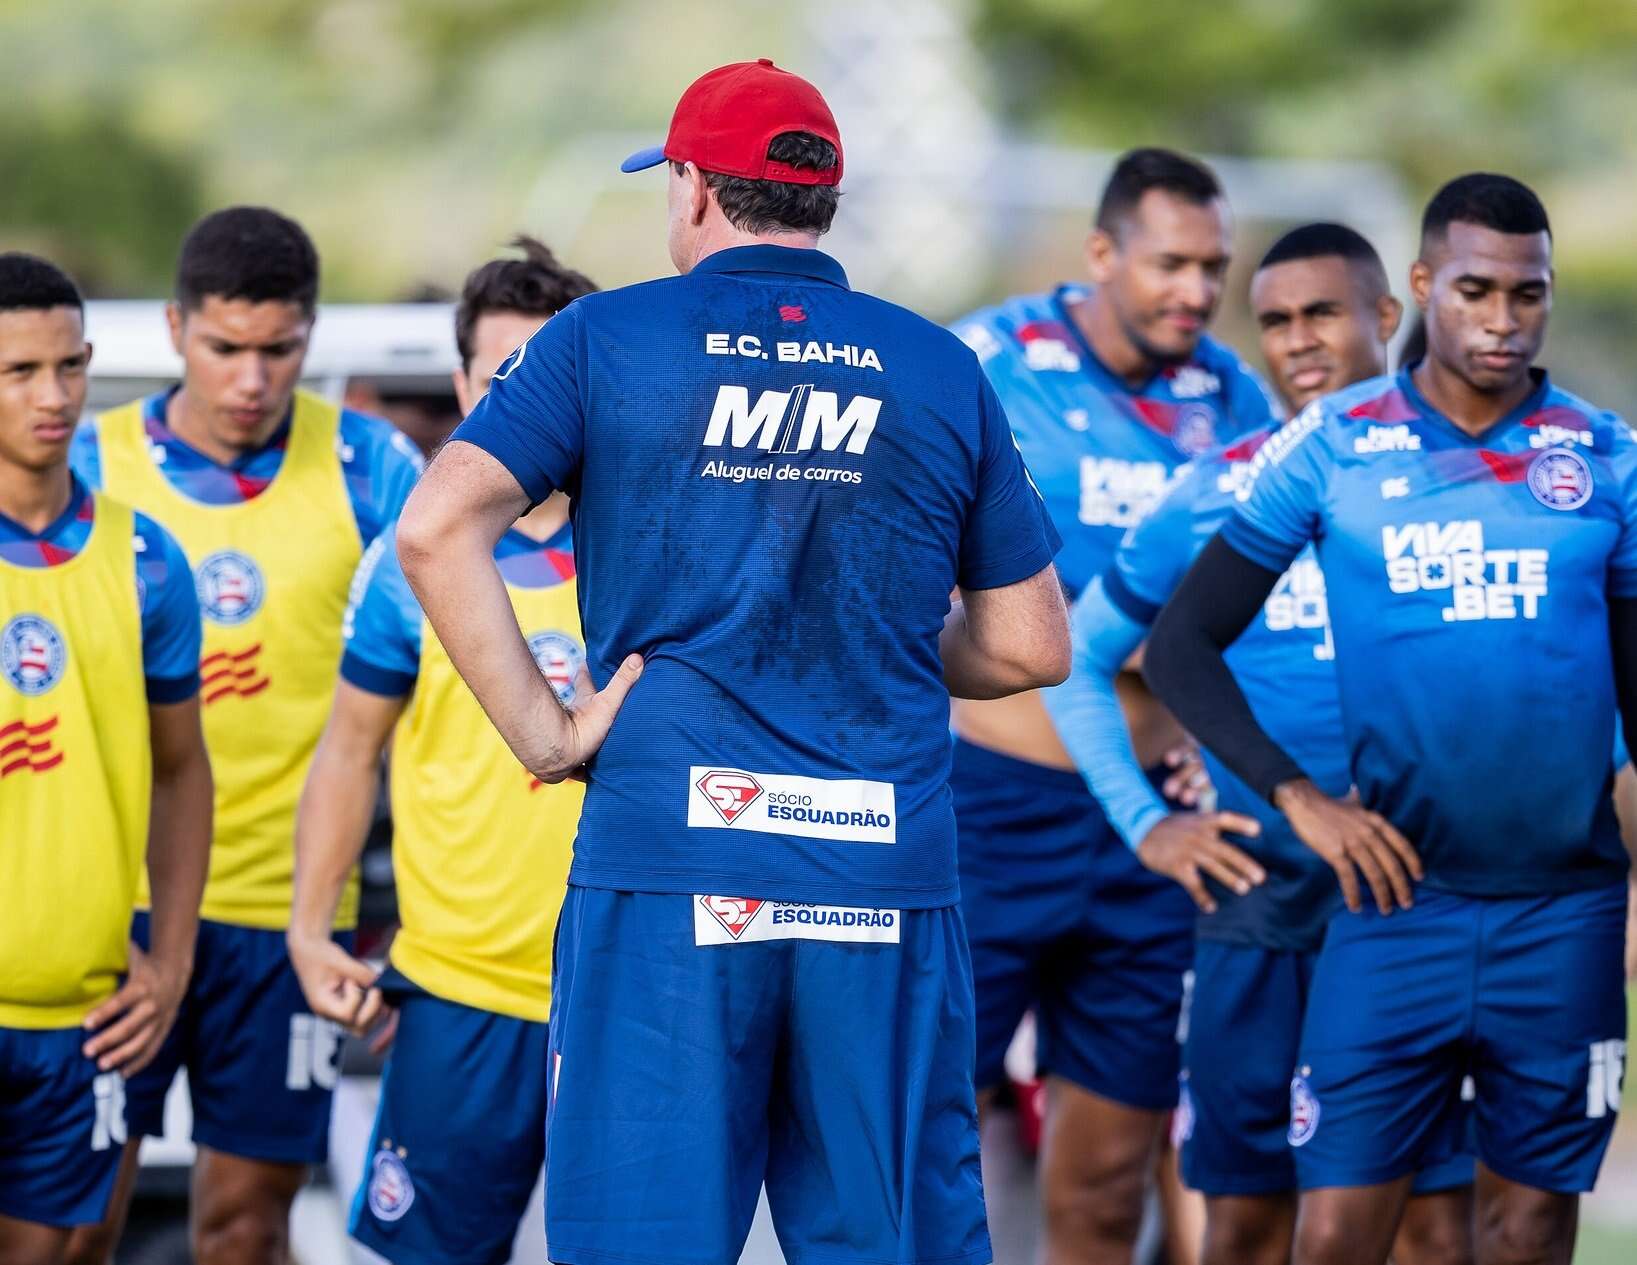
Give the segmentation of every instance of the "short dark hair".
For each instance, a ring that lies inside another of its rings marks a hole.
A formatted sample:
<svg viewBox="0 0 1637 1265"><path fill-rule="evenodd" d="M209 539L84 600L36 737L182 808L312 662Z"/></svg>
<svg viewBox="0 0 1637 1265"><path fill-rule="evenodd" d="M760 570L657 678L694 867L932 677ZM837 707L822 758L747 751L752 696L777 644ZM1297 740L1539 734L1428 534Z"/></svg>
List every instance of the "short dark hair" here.
<svg viewBox="0 0 1637 1265"><path fill-rule="evenodd" d="M467 275L455 312L455 336L462 366L469 366L473 352L473 335L479 319L489 312L512 312L545 319L555 315L579 297L598 290L587 276L562 264L548 247L528 234L518 234L507 245L523 253L523 259L500 258L489 261Z"/></svg>
<svg viewBox="0 0 1637 1265"><path fill-rule="evenodd" d="M208 296L255 303L271 301L296 303L309 317L315 311L319 281L319 259L311 238L297 222L266 207L234 206L206 215L191 228L182 244L176 275L175 297L184 310L197 310Z"/></svg>
<svg viewBox="0 0 1637 1265"><path fill-rule="evenodd" d="M1422 219L1421 235L1423 246L1433 237L1443 237L1452 223L1473 224L1507 234L1530 235L1543 232L1550 236L1551 230L1548 215L1538 196L1522 182L1503 174L1476 172L1457 177L1445 184L1429 201Z"/></svg>
<svg viewBox="0 0 1637 1265"><path fill-rule="evenodd" d="M1257 271L1282 263L1324 257L1339 257L1347 263L1350 269L1367 280L1378 298L1390 290L1385 268L1376 250L1364 236L1349 226L1333 222L1313 222L1291 229L1274 242L1257 265Z"/></svg>
<svg viewBox="0 0 1637 1265"><path fill-rule="evenodd" d="M701 170L727 220L743 232L759 233L777 229L823 233L829 230L839 204L840 192L836 185L809 185L770 180L754 180ZM789 132L777 135L768 143L767 158L796 169L824 171L835 169L840 159L833 144L811 133Z"/></svg>
<svg viewBox="0 0 1637 1265"><path fill-rule="evenodd" d="M1096 212L1095 226L1114 235L1146 193L1154 189L1163 190L1196 205L1205 205L1222 196L1220 184L1212 171L1202 163L1172 150L1154 147L1129 150L1118 160L1105 186Z"/></svg>
<svg viewBox="0 0 1637 1265"><path fill-rule="evenodd" d="M83 313L83 298L73 280L54 264L40 257L20 252L0 253L0 311L44 311L59 307L71 307Z"/></svg>

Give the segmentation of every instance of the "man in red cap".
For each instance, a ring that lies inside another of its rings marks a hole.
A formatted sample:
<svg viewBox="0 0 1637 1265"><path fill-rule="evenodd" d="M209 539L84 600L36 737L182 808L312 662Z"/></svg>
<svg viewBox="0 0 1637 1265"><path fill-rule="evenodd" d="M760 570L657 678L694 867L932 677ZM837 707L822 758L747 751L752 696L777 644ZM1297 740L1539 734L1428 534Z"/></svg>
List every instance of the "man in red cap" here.
<svg viewBox="0 0 1637 1265"><path fill-rule="evenodd" d="M834 119L813 86L765 61L719 68L684 93L663 148L628 160L629 170L668 161L669 247L680 276L580 298L516 351L419 485L397 536L403 568L442 644L520 760L544 782L582 774L589 782L555 957L546 1177L550 1259L569 1265L734 1265L764 1185L787 1259L812 1262L988 1263L973 1087L973 1003L956 874L946 694L993 697L1063 679L1067 669L1067 621L1051 558L1058 542L976 358L950 334L898 307L851 291L840 265L814 248L836 211L843 156ZM492 559L493 544L519 514L557 489L571 494L590 678L566 709L533 664Z"/></svg>

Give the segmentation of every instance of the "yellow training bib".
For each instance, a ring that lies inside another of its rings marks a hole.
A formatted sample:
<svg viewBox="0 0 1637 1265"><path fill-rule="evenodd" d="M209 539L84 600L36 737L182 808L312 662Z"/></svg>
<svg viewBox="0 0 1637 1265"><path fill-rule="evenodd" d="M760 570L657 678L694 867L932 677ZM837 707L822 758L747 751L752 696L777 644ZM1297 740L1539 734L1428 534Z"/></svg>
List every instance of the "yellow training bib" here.
<svg viewBox="0 0 1637 1265"><path fill-rule="evenodd" d="M96 495L92 532L82 552L56 566L31 568L0 561L0 900L0 1028L72 1028L116 988L117 978L126 969L130 924L139 873L144 872L152 771L139 604L135 579L134 516L127 506Z"/></svg>
<svg viewBox="0 0 1637 1265"><path fill-rule="evenodd" d="M193 567L204 629L201 669L204 728L215 780L215 830L201 916L224 923L271 929L287 927L292 893L294 817L308 767L330 707L342 648L341 628L349 584L363 550L337 452L340 410L318 396L297 391L287 448L274 482L251 500L225 505L202 504L174 489L154 463L138 401L99 418L100 457L105 488L159 521L179 540ZM339 905L336 926L349 929L357 920L357 876L352 877Z"/></svg>
<svg viewBox="0 0 1637 1265"><path fill-rule="evenodd" d="M397 729L391 761L394 867L402 926L391 948L392 965L429 992L457 1003L537 1022L549 1020L551 954L584 792L581 784L541 785L522 767L493 726L423 618L421 656L413 698ZM561 695L572 691L575 674L584 661L573 580L534 590L507 585L514 609L535 658Z"/></svg>

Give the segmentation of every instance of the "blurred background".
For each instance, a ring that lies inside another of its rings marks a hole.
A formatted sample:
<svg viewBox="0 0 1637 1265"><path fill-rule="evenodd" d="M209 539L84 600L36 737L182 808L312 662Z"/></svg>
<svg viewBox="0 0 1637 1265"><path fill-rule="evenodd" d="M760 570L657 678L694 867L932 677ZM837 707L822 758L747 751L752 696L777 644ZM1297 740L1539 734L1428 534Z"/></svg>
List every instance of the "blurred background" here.
<svg viewBox="0 0 1637 1265"><path fill-rule="evenodd" d="M1402 298L1420 204L1447 177L1474 168L1506 170L1537 187L1554 218L1559 286L1546 361L1562 385L1633 416L1637 405L1637 0L786 0L142 0L0 0L0 248L37 250L68 266L94 298L163 299L181 234L202 212L237 201L271 204L303 221L323 253L326 303L447 300L467 271L525 229L606 287L666 273L661 174L618 175L620 157L661 138L678 93L695 75L719 63L767 55L817 81L835 107L848 148L843 211L829 245L858 284L944 320L1005 293L1075 277L1091 206L1114 155L1133 144L1170 144L1207 156L1223 178L1238 218L1238 264L1217 329L1255 359L1243 288L1250 264L1284 227L1314 217L1345 219L1378 243ZM1627 1123L1588 1212L1579 1265L1637 1261L1637 1125Z"/></svg>

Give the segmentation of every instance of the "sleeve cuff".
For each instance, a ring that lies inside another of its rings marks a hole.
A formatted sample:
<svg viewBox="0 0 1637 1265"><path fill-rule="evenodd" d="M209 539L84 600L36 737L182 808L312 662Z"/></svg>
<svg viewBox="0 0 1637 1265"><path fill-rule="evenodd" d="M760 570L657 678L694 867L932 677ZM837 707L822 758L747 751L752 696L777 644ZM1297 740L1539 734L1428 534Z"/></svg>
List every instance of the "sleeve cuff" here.
<svg viewBox="0 0 1637 1265"><path fill-rule="evenodd" d="M412 693L417 675L378 667L348 650L344 655L340 667L340 676L351 685L370 693L389 698L402 698Z"/></svg>
<svg viewBox="0 0 1637 1265"><path fill-rule="evenodd" d="M149 676L145 678L146 696L149 703L163 705L173 704L187 700L200 691L200 673L195 670L182 677L157 677Z"/></svg>
<svg viewBox="0 0 1637 1265"><path fill-rule="evenodd" d="M477 446L505 467L534 505L543 502L554 490L536 469L522 467L516 439L512 436L488 425L481 419L467 418L450 437Z"/></svg>
<svg viewBox="0 0 1637 1265"><path fill-rule="evenodd" d="M1293 547L1289 542L1268 533L1239 514L1227 521L1219 533L1224 542L1243 557L1259 566L1276 573L1283 573L1300 552L1305 542L1297 542Z"/></svg>
<svg viewBox="0 0 1637 1265"><path fill-rule="evenodd" d="M1168 809L1152 805L1136 816L1134 820L1120 828L1121 835L1128 848L1134 853L1151 830L1169 815ZM1117 824L1117 828L1123 824Z"/></svg>
<svg viewBox="0 0 1637 1265"><path fill-rule="evenodd" d="M1117 567L1110 567L1103 577L1103 590L1112 605L1134 623L1150 628L1160 612L1162 604L1150 601L1134 592L1123 578Z"/></svg>

